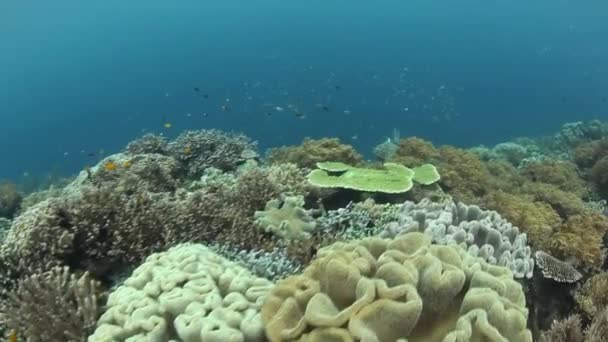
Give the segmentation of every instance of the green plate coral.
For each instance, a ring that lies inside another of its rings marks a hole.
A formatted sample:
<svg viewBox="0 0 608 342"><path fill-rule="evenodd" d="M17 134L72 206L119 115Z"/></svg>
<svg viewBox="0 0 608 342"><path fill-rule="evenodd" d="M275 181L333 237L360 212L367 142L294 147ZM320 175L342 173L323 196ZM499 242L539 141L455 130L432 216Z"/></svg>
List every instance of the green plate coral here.
<svg viewBox="0 0 608 342"><path fill-rule="evenodd" d="M309 182L313 185L319 187L340 188L344 188L370 192L397 193L406 192L411 189L413 185L413 181L426 185L431 184L439 180L439 175L436 169L433 165L427 164L411 169L399 164L393 163L385 163L383 169L375 169L354 167L340 162L322 162L317 164L318 169L311 171L308 176Z"/></svg>

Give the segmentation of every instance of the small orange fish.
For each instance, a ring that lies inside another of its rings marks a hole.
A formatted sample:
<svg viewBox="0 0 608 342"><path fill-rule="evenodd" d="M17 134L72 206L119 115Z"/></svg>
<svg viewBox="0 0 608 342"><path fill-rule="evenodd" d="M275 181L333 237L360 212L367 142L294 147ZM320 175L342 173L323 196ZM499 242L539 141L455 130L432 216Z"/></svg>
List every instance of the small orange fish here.
<svg viewBox="0 0 608 342"><path fill-rule="evenodd" d="M109 172L114 171L116 170L118 166L115 162L110 160L110 161L105 162L103 166L105 170Z"/></svg>
<svg viewBox="0 0 608 342"><path fill-rule="evenodd" d="M183 154L187 156L188 155L190 155L192 151L190 146L186 146L183 150Z"/></svg>
<svg viewBox="0 0 608 342"><path fill-rule="evenodd" d="M8 342L17 342L18 340L17 336L17 332L14 330L12 330L8 336Z"/></svg>
<svg viewBox="0 0 608 342"><path fill-rule="evenodd" d="M127 169L131 167L132 163L132 161L130 160L128 160L123 163L123 167Z"/></svg>

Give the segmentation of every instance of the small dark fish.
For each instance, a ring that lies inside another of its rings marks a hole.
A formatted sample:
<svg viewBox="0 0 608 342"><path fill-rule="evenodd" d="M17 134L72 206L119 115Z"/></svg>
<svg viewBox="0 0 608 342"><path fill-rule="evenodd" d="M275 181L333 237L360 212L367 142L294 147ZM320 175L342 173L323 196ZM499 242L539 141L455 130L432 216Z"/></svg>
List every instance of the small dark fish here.
<svg viewBox="0 0 608 342"><path fill-rule="evenodd" d="M231 111L231 108L227 105L223 105L220 107L222 111L227 112L227 111Z"/></svg>
<svg viewBox="0 0 608 342"><path fill-rule="evenodd" d="M89 157L93 157L97 154L94 152L90 152L86 155Z"/></svg>
<svg viewBox="0 0 608 342"><path fill-rule="evenodd" d="M266 115L268 116L272 116L272 113L271 112L267 112Z"/></svg>
<svg viewBox="0 0 608 342"><path fill-rule="evenodd" d="M342 87L338 85L336 85L335 84L334 89L338 91L342 89Z"/></svg>
<svg viewBox="0 0 608 342"><path fill-rule="evenodd" d="M193 88L195 92L200 92L200 89L197 87L195 87Z"/></svg>
<svg viewBox="0 0 608 342"><path fill-rule="evenodd" d="M303 112L299 111L295 111L295 116L300 119L305 119L306 117L306 116Z"/></svg>
<svg viewBox="0 0 608 342"><path fill-rule="evenodd" d="M327 112L331 111L330 110L329 107L324 105L320 108L324 111Z"/></svg>
<svg viewBox="0 0 608 342"><path fill-rule="evenodd" d="M203 98L206 99L210 98L209 97L209 95L207 94L203 94Z"/></svg>

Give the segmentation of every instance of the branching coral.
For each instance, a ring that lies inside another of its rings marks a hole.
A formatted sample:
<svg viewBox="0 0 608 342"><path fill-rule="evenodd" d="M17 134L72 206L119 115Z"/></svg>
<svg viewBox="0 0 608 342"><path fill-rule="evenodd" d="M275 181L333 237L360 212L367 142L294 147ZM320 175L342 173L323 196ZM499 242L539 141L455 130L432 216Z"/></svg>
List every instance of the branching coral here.
<svg viewBox="0 0 608 342"><path fill-rule="evenodd" d="M18 211L22 198L15 184L10 182L4 181L0 181L0 217L8 218L12 218L14 214Z"/></svg>
<svg viewBox="0 0 608 342"><path fill-rule="evenodd" d="M271 149L268 151L268 161L273 164L282 163L292 163L304 168L315 168L316 163L330 160L337 161L356 166L363 163L363 157L350 145L341 143L339 139L335 138L327 138L315 139L307 138L298 146L289 146Z"/></svg>
<svg viewBox="0 0 608 342"><path fill-rule="evenodd" d="M23 279L15 289L8 292L7 297L0 306L0 323L15 331L27 341L40 342L86 341L87 336L94 330L96 321L100 314L105 295L101 290L98 283L86 274L79 276L73 273L66 267L56 267L47 272L34 274Z"/></svg>
<svg viewBox="0 0 608 342"><path fill-rule="evenodd" d="M126 146L125 151L126 153L131 155L146 154L165 154L167 146L167 141L165 137L159 135L148 133L137 139L132 141Z"/></svg>
<svg viewBox="0 0 608 342"><path fill-rule="evenodd" d="M586 316L591 319L597 315L603 310L608 308L608 272L601 272L589 278L580 289L577 290L574 297L579 307Z"/></svg>
<svg viewBox="0 0 608 342"><path fill-rule="evenodd" d="M251 141L246 135L227 132L223 132L219 130L211 129L207 130L187 131L181 134L173 141L168 144L166 152L180 162L185 170L188 177L196 179L200 177L205 169L209 167L214 167L226 171L235 170L238 165L244 161L251 155L250 151L256 149L256 143Z"/></svg>

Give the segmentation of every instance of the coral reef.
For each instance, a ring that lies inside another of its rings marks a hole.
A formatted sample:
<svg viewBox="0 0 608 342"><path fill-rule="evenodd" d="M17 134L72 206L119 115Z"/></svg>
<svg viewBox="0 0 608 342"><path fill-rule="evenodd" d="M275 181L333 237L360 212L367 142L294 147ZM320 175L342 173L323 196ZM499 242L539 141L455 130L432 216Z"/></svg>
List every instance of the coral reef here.
<svg viewBox="0 0 608 342"><path fill-rule="evenodd" d="M341 340L394 341L401 339L432 341L451 341L470 340L482 334L487 341L532 341L531 333L526 328L527 311L522 287L512 279L509 269L491 265L471 256L458 246L432 245L429 237L421 233L408 233L393 240L372 238L346 243L337 243L319 251L319 258L306 268L303 274L280 281L271 291L262 308L262 315L270 341L286 341L302 339L313 341Z"/></svg>
<svg viewBox="0 0 608 342"><path fill-rule="evenodd" d="M254 216L256 226L266 232L270 232L284 239L306 239L310 237L310 233L314 231L316 227L316 223L313 218L310 211L303 208L305 199L302 196L294 197L286 197L282 200L276 199L270 200L266 205L264 210L260 211L255 211Z"/></svg>
<svg viewBox="0 0 608 342"><path fill-rule="evenodd" d="M411 137L399 140L397 149L393 157L387 161L389 161L402 164L411 167L430 162L440 157L439 152L433 145L433 144L423 139L415 137Z"/></svg>
<svg viewBox="0 0 608 342"><path fill-rule="evenodd" d="M14 215L19 209L22 197L17 188L15 184L5 181L0 181L0 218L6 218L11 219Z"/></svg>
<svg viewBox="0 0 608 342"><path fill-rule="evenodd" d="M217 255L202 245L188 244L174 247L165 252L153 254L146 259L123 284L113 291L109 296L106 310L99 319L96 330L89 338L90 342L100 341L123 340L168 341L177 339L185 341L262 341L264 333L264 329L259 310L260 304L272 286L272 282L255 276L242 267Z"/></svg>
<svg viewBox="0 0 608 342"><path fill-rule="evenodd" d="M541 271L544 277L555 280L555 281L565 283L572 283L576 282L582 278L582 274L576 270L573 266L554 257L542 251L536 251L535 256L536 264Z"/></svg>
<svg viewBox="0 0 608 342"><path fill-rule="evenodd" d="M589 190L586 184L579 176L576 167L576 165L568 161L552 160L546 160L542 162L534 162L526 164L521 170L521 173L533 182L539 182L554 185L560 190L571 193L579 197L581 197L586 194Z"/></svg>
<svg viewBox="0 0 608 342"><path fill-rule="evenodd" d="M315 168L316 164L320 162L331 161L341 162L351 165L357 166L363 163L363 157L350 145L341 143L339 139L335 138L327 138L317 139L305 138L301 145L275 148L269 150L267 159L271 164L284 163L291 163L303 168Z"/></svg>
<svg viewBox="0 0 608 342"><path fill-rule="evenodd" d="M339 162L322 162L317 164L318 169L311 171L308 176L309 183L317 187L328 188L343 188L369 192L398 193L406 192L412 188L414 181L424 185L428 185L438 181L440 177L436 169L433 165L427 164L411 169L399 164L391 163L385 163L382 169L361 168L352 166Z"/></svg>
<svg viewBox="0 0 608 342"><path fill-rule="evenodd" d="M208 130L187 131L180 134L175 140L170 142L166 147L167 153L178 161L182 166L186 173L188 178L198 179L206 168L213 167L225 171L235 170L238 165L242 163L252 155L251 151L256 149L256 143L251 141L246 135L227 132L223 132L219 130L210 129Z"/></svg>
<svg viewBox="0 0 608 342"><path fill-rule="evenodd" d="M147 154L167 154L167 140L164 136L148 133L141 137L128 143L125 149L125 153L132 155Z"/></svg>
<svg viewBox="0 0 608 342"><path fill-rule="evenodd" d="M554 321L551 327L551 329L543 333L540 340L542 342L604 342L608 341L608 308L597 315L588 327L583 331L582 327L581 316L574 314L560 321Z"/></svg>
<svg viewBox="0 0 608 342"><path fill-rule="evenodd" d="M105 295L97 282L89 277L86 273L80 276L70 272L68 267L56 267L46 272L32 275L22 280L17 288L5 294L8 300L4 300L0 306L0 322L26 340L34 342L46 342L85 341L87 336L94 331L96 321L101 313L101 308Z"/></svg>
<svg viewBox="0 0 608 342"><path fill-rule="evenodd" d="M448 146L439 149L440 161L436 165L441 176L440 184L445 191L451 194L455 201L475 204L480 202L479 198L485 195L490 188L491 177L488 169L478 156L471 152Z"/></svg>
<svg viewBox="0 0 608 342"><path fill-rule="evenodd" d="M467 250L469 254L484 259L487 263L508 267L517 278L531 277L534 269L534 262L530 248L527 244L526 234L521 234L518 229L494 211L485 211L474 205L468 206L461 203L448 202L442 203L434 203L428 200L424 200L419 203L407 202L402 205L399 211L397 221L389 223L379 236L384 237L392 237L411 232L421 232L430 237L432 242L443 245L456 244Z"/></svg>
<svg viewBox="0 0 608 342"><path fill-rule="evenodd" d="M585 281L582 287L576 291L574 298L579 308L590 320L597 315L603 310L608 309L608 272L603 272L594 275Z"/></svg>

